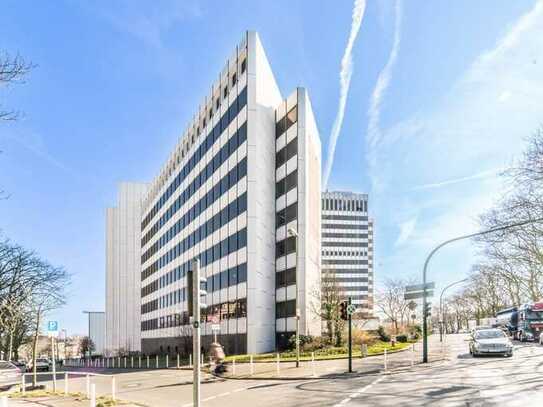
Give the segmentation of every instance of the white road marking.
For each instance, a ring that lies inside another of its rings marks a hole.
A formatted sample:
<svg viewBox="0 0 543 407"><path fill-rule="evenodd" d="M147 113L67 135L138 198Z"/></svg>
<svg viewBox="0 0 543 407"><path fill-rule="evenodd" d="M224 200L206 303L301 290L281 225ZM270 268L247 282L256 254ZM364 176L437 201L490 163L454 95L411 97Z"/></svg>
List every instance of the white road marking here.
<svg viewBox="0 0 543 407"><path fill-rule="evenodd" d="M354 398L359 396L368 390L374 385L380 382L386 378L386 376L382 375L370 383L365 386L354 392L338 403L333 406L336 407L342 406L350 401Z"/></svg>

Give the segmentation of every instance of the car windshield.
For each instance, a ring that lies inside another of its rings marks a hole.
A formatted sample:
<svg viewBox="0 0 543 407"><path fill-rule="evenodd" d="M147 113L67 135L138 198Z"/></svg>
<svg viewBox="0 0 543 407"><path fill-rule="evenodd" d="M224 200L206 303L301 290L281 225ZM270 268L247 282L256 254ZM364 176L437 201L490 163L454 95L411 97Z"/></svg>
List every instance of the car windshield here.
<svg viewBox="0 0 543 407"><path fill-rule="evenodd" d="M486 339L497 338L501 338L505 337L505 334L500 330L481 330L483 331L479 331L475 334L476 339Z"/></svg>
<svg viewBox="0 0 543 407"><path fill-rule="evenodd" d="M529 320L543 320L543 311L526 311L526 319Z"/></svg>
<svg viewBox="0 0 543 407"><path fill-rule="evenodd" d="M4 361L0 361L0 369L8 369L13 368L13 366L10 362Z"/></svg>

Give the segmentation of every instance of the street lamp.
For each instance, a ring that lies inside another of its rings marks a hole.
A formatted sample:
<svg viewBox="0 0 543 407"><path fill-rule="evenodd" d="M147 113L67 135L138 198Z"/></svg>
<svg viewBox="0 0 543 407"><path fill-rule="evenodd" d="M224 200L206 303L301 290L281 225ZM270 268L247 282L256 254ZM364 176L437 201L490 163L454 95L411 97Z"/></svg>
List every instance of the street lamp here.
<svg viewBox="0 0 543 407"><path fill-rule="evenodd" d="M439 308L440 320L440 342L442 342L444 331L445 326L444 325L443 303L443 298L444 292L448 289L453 286L464 282L468 280L468 278L466 278L452 283L445 287L442 291L440 295L440 304Z"/></svg>
<svg viewBox="0 0 543 407"><path fill-rule="evenodd" d="M299 306L298 299L298 255L297 251L298 243L298 234L295 228L288 228L288 235L295 238L295 288L296 294L295 298L296 326L295 340L296 352L296 367L299 367L300 363L300 349L299 332L299 328L300 314L298 306Z"/></svg>
<svg viewBox="0 0 543 407"><path fill-rule="evenodd" d="M428 363L428 350L427 327L427 316L425 311L427 307L427 268L430 260L437 251L448 244L461 240L509 229L543 221L543 218L536 218L493 228L478 232L450 239L438 245L430 252L425 261L423 269L423 343L423 363Z"/></svg>

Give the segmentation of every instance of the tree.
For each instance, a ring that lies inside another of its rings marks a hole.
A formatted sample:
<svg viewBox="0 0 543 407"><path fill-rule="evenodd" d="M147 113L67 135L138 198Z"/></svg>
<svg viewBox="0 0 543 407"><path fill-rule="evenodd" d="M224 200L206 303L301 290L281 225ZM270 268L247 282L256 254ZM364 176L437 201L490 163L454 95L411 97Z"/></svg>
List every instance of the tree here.
<svg viewBox="0 0 543 407"><path fill-rule="evenodd" d="M6 52L0 52L0 86L6 86L23 82L23 78L36 66L19 55L12 56ZM15 120L20 116L19 112L13 110L2 108L0 105L0 120Z"/></svg>
<svg viewBox="0 0 543 407"><path fill-rule="evenodd" d="M320 290L313 291L313 300L311 306L315 314L319 316L326 326L326 336L330 344L334 342L336 346L341 346L342 340L343 330L345 326L345 322L340 318L340 303L346 299L341 293L340 288L336 275L333 271L327 271L323 273Z"/></svg>
<svg viewBox="0 0 543 407"><path fill-rule="evenodd" d="M403 325L404 321L408 321L409 313L409 301L404 299L405 288L407 284L406 280L398 279L386 279L382 287L377 292L375 304L380 312L386 316L391 322L394 328L396 335L399 331L399 327Z"/></svg>
<svg viewBox="0 0 543 407"><path fill-rule="evenodd" d="M84 359L88 353L89 358L92 354L92 353L95 349L95 345L93 341L87 336L83 337L82 337L80 341L79 348L81 355Z"/></svg>

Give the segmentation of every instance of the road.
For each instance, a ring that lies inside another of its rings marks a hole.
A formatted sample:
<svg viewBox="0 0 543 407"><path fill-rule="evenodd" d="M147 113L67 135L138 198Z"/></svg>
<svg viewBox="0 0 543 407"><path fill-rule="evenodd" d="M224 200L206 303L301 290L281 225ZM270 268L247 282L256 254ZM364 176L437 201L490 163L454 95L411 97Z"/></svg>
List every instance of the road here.
<svg viewBox="0 0 543 407"><path fill-rule="evenodd" d="M368 373L339 374L345 371L340 363L334 362L327 375L322 378L284 381L276 380L242 380L218 379L206 375L202 390L202 406L208 407L243 406L359 406L522 406L543 405L543 347L532 343L516 344L513 358L493 357L472 358L468 353L467 335L449 335L448 340L449 355L447 359L427 365L419 365L411 368L407 362L402 369L385 373L382 369ZM188 407L192 405L191 371L159 370L116 374L117 394L119 398L154 407ZM110 378L99 378L95 380L99 391L108 392ZM85 390L85 379L70 382L71 389ZM408 359L409 352L394 355L397 360ZM440 346L434 337L430 348ZM356 361L355 370L365 361ZM379 359L375 358L372 363L376 363Z"/></svg>

